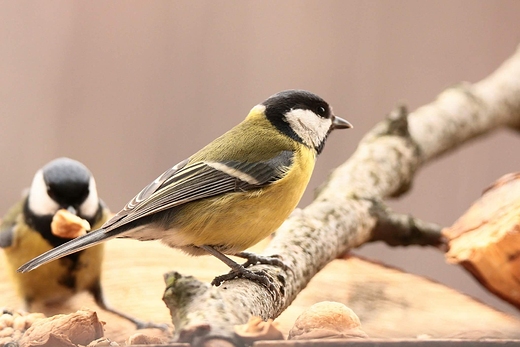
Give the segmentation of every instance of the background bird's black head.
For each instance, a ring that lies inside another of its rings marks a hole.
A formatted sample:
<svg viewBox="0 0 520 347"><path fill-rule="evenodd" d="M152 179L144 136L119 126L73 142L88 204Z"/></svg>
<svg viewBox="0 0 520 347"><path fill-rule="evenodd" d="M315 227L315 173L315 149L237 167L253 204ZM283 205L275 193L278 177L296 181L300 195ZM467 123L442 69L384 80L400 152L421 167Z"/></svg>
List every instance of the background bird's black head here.
<svg viewBox="0 0 520 347"><path fill-rule="evenodd" d="M58 158L48 163L35 174L29 193L24 205L24 217L26 224L38 232L55 247L68 240L52 234L51 223L56 212L61 209L65 209L88 221L91 226L97 223L102 216L103 206L98 197L95 182L89 170L80 162L67 158Z"/></svg>
<svg viewBox="0 0 520 347"><path fill-rule="evenodd" d="M78 211L80 205L85 201L89 194L90 190L90 182L91 174L85 166L79 162L68 158L60 158L50 162L42 168L43 178L47 188L47 192L50 198L63 208L72 207Z"/></svg>

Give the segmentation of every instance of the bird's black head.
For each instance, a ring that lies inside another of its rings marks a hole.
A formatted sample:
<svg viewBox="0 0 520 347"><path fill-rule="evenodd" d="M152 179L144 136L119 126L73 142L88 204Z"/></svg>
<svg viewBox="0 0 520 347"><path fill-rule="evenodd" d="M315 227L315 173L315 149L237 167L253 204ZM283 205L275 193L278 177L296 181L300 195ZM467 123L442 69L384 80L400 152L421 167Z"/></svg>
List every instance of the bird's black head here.
<svg viewBox="0 0 520 347"><path fill-rule="evenodd" d="M66 158L59 158L49 163L42 168L43 179L46 185L48 196L58 204L61 208L73 208L78 212L81 205L88 197L90 190L90 181L91 175L87 168L82 164L76 161Z"/></svg>
<svg viewBox="0 0 520 347"><path fill-rule="evenodd" d="M80 162L67 158L58 158L48 163L35 174L24 209L24 215L27 224L39 232L55 246L65 241L53 235L50 227L54 214L61 209L65 209L88 221L92 225L99 220L102 214L102 206L98 196L95 182L89 170Z"/></svg>
<svg viewBox="0 0 520 347"><path fill-rule="evenodd" d="M307 146L315 149L318 154L322 151L326 139L328 135L333 129L346 128L350 128L353 126L346 121L334 115L332 109L327 102L320 97L310 92L302 90L287 90L278 93L270 97L261 104L265 109L265 114L267 118L279 131L297 141Z"/></svg>

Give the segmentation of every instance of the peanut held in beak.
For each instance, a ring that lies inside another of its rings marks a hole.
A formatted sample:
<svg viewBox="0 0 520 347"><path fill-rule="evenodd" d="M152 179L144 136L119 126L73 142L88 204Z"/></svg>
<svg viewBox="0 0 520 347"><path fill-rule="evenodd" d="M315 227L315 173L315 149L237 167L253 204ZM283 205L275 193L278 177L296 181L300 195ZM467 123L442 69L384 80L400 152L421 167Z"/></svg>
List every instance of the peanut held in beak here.
<svg viewBox="0 0 520 347"><path fill-rule="evenodd" d="M89 222L73 214L67 210L61 208L54 216L51 223L51 228L52 234L58 237L71 239L76 238L85 234L90 230L90 226Z"/></svg>

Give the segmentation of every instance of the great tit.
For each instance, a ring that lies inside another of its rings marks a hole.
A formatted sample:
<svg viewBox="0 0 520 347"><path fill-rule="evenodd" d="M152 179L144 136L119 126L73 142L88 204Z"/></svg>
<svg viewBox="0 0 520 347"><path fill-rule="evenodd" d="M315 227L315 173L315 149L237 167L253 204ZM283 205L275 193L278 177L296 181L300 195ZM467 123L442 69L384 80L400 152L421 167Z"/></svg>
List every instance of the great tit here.
<svg viewBox="0 0 520 347"><path fill-rule="evenodd" d="M87 291L92 294L98 306L133 322L139 328L155 326L151 323L146 323L110 307L105 299L101 284L101 271L105 245L100 244L80 252L70 254L56 262L48 264L28 274L22 274L15 271L24 263L42 253L61 246L71 239L55 235L51 229L52 219L58 211L63 209L89 222L93 229L101 227L111 216L110 212L103 202L99 199L94 178L88 169L80 162L67 158L58 158L48 163L35 174L29 190L25 197L10 209L0 224L0 246L4 251L8 269L19 294L23 298L27 311L33 303L51 304L67 300L78 292Z"/></svg>
<svg viewBox="0 0 520 347"><path fill-rule="evenodd" d="M211 254L232 268L229 274L216 277L212 283L217 286L223 281L238 277L250 279L267 286L272 285L271 281L265 273L251 271L245 268L251 264L265 263L283 266L283 262L274 257L261 257L244 250L270 235L281 225L298 204L310 179L317 156L323 149L325 141L332 130L353 127L349 122L334 115L331 107L320 97L310 92L301 90L287 90L275 94L253 108L242 122L187 159L170 168L142 190L119 212L99 229L57 247L37 257L20 267L18 271L27 272L53 260L75 253L115 237L124 237L142 240L159 240L171 247L178 248L191 255ZM243 266L225 256L232 255L248 259Z"/></svg>

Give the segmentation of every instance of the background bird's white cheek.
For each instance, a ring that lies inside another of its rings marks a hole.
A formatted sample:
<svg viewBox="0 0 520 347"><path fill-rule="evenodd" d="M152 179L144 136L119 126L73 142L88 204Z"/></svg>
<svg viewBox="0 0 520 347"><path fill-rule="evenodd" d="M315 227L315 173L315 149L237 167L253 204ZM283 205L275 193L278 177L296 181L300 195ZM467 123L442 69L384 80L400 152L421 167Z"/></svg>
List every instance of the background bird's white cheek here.
<svg viewBox="0 0 520 347"><path fill-rule="evenodd" d="M97 189L95 181L91 176L89 184L89 194L86 200L81 204L80 209L80 213L83 217L90 218L94 217L97 212L99 205L99 197L98 199Z"/></svg>
<svg viewBox="0 0 520 347"><path fill-rule="evenodd" d="M59 208L59 205L48 195L47 191L47 187L43 178L43 175L41 171L38 171L35 176L32 183L29 194L29 207L32 212L38 215L44 215L55 214Z"/></svg>

